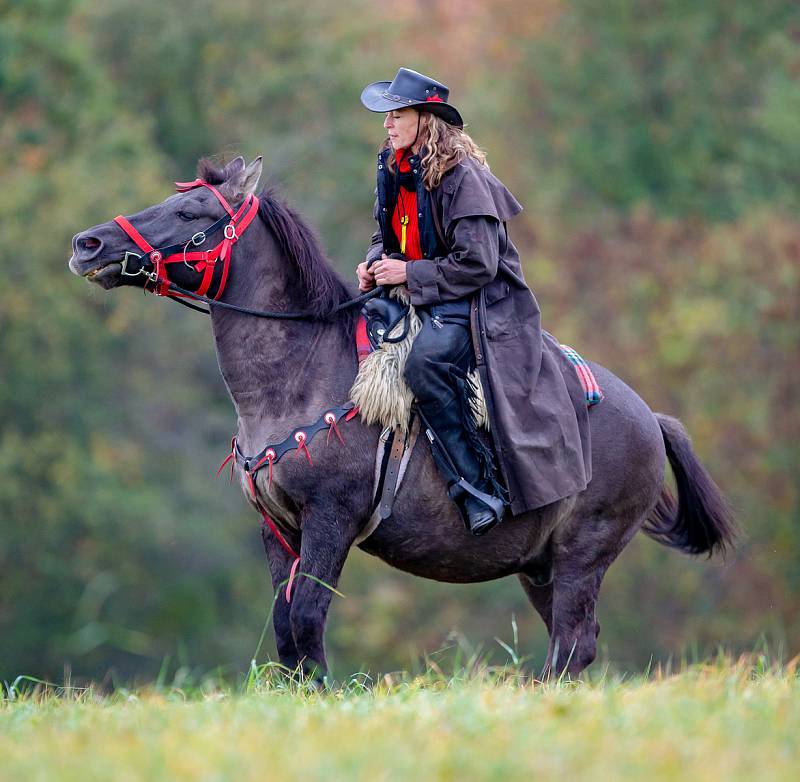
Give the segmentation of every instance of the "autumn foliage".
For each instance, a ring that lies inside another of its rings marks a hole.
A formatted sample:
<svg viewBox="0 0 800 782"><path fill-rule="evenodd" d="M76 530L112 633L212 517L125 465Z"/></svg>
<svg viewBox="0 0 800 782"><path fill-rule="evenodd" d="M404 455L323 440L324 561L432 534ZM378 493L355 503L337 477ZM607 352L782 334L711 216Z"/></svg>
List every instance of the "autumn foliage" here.
<svg viewBox="0 0 800 782"><path fill-rule="evenodd" d="M693 562L637 538L610 572L600 599L601 639L618 665L637 668L690 646L748 648L763 635L796 651L800 642L800 567L797 557L799 451L800 179L800 20L792 1L713 0L702 3L585 0L410 2L388 16L384 4L367 0L194 3L10 1L0 27L0 240L3 280L0 293L0 680L22 672L57 677L67 663L77 675L153 676L163 661L200 669L246 667L270 601L256 522L236 491L211 481L236 419L218 376L207 325L200 317L127 290L109 295L90 289L66 272L70 236L79 229L165 198L172 180L190 178L199 155L264 154L267 174L318 228L339 270L352 274L370 235L375 152L382 137L381 119L362 110L357 98L364 83L392 76L401 63L444 80L496 173L526 207L510 227L550 332L624 378L651 406L684 420L698 452L738 511L746 539L727 563ZM345 570L344 599L333 606L330 645L336 669L408 667L416 654L452 644L493 644L516 615L525 649L541 651L545 634L514 581L458 588L413 580L357 553Z"/></svg>

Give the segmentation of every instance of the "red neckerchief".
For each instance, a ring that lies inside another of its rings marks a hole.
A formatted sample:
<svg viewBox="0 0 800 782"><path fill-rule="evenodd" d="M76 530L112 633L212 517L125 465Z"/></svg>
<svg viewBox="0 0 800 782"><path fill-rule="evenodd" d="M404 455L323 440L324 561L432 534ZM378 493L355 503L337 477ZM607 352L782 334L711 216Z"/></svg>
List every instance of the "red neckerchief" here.
<svg viewBox="0 0 800 782"><path fill-rule="evenodd" d="M419 231L416 190L410 191L400 187L398 194L397 202L392 219L392 227L397 237L401 250L409 261L423 258ZM409 173L411 169L406 154L407 150L397 150L395 154L397 167L401 173ZM401 222L404 218L408 218L405 226ZM403 235L403 227L405 228L405 242Z"/></svg>

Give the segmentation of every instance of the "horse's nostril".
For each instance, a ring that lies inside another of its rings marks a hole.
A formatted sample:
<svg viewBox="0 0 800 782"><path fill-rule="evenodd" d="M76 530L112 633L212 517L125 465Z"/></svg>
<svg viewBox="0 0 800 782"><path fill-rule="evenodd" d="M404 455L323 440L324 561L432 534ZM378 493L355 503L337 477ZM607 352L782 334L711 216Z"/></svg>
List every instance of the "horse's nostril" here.
<svg viewBox="0 0 800 782"><path fill-rule="evenodd" d="M99 240L93 237L82 238L78 243L80 248L84 250L90 251L98 249L102 243Z"/></svg>
<svg viewBox="0 0 800 782"><path fill-rule="evenodd" d="M99 254L103 245L102 240L92 235L86 235L78 238L75 243L78 257L85 262L95 259Z"/></svg>

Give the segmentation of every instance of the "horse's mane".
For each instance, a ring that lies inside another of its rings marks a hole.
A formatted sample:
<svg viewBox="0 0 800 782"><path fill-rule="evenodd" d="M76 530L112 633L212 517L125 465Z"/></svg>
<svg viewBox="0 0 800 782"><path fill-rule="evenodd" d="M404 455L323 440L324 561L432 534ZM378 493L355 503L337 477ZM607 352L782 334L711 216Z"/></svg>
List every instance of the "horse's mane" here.
<svg viewBox="0 0 800 782"><path fill-rule="evenodd" d="M284 255L294 263L299 273L301 284L307 296L306 309L314 315L323 318L330 316L338 304L351 298L351 292L332 266L322 249L316 232L303 217L286 203L273 186L268 186L259 195L259 216L272 233ZM224 168L207 159L202 159L198 165L198 176L213 185L222 185L228 179ZM358 313L358 308L352 308L339 316L351 331Z"/></svg>
<svg viewBox="0 0 800 782"><path fill-rule="evenodd" d="M215 161L209 158L203 158L199 160L197 167L197 177L215 186L220 185L227 181L228 175L224 166L215 164Z"/></svg>
<svg viewBox="0 0 800 782"><path fill-rule="evenodd" d="M307 223L303 217L282 200L273 187L268 187L259 194L260 204L259 213L261 218L273 234L285 256L294 262L299 272L302 285L307 294L309 310L316 315L323 317L331 314L338 304L351 298L350 292L321 249L316 231Z"/></svg>

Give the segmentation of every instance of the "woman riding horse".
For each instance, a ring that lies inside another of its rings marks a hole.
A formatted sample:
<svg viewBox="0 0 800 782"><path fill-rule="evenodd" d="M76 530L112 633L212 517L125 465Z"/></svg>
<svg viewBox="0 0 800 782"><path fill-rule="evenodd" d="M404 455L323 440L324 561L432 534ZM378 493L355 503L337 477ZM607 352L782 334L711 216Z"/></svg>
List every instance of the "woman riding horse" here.
<svg viewBox="0 0 800 782"><path fill-rule="evenodd" d="M362 292L379 285L406 285L422 324L405 367L405 377L415 397L421 418L434 437L434 456L468 529L475 535L484 534L502 519L507 505L515 516L583 491L591 478L587 412L583 391L573 368L564 357L555 339L541 329L538 303L524 280L517 251L509 238L505 223L523 209L511 193L490 171L484 154L464 130L461 115L448 101L449 90L442 82L402 67L392 82L378 81L365 87L360 99L368 110L387 114L383 123L388 133L378 155L376 214L378 226L364 261L356 268ZM484 391L499 476L491 453L477 436L470 411L468 373L477 367Z"/></svg>

